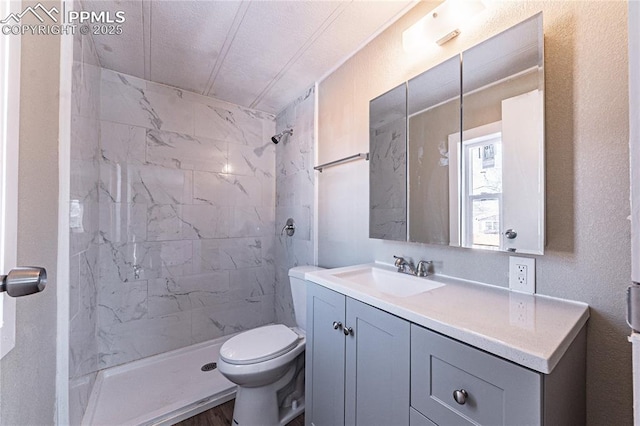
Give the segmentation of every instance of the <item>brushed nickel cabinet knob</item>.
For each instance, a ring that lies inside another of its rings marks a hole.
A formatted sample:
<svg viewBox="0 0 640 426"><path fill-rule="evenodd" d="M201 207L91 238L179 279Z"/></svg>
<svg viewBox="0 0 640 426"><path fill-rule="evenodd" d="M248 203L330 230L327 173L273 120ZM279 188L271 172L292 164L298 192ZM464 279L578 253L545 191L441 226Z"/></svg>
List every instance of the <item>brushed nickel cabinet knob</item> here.
<svg viewBox="0 0 640 426"><path fill-rule="evenodd" d="M458 390L453 391L453 397L456 402L461 405L465 404L468 397L468 394L466 390L462 389Z"/></svg>

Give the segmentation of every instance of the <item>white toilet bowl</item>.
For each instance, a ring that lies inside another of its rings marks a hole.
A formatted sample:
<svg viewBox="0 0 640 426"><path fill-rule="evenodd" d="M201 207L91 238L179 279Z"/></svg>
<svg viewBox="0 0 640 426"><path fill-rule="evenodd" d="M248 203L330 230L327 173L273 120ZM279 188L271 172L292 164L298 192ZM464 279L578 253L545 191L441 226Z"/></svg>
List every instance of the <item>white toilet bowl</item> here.
<svg viewBox="0 0 640 426"><path fill-rule="evenodd" d="M291 328L281 324L263 326L238 334L224 343L220 350L218 369L227 379L238 385L232 424L242 426L262 425L267 426L284 425L304 411L304 359L306 315L306 283L303 276L307 272L322 269L317 267L304 266L292 268L289 272L295 314L298 327Z"/></svg>

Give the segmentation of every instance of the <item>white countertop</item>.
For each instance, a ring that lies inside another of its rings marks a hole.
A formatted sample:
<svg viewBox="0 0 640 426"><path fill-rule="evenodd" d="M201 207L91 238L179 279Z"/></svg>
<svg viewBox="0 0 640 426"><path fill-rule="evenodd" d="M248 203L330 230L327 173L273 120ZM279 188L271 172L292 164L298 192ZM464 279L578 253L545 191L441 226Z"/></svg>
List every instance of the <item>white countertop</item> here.
<svg viewBox="0 0 640 426"><path fill-rule="evenodd" d="M348 280L333 276L337 273L354 271L366 266L395 271L392 267L382 264L368 264L305 273L306 279L347 296L378 308L417 324L536 371L547 374L553 370L573 340L588 320L589 310L588 304L543 296L518 293L504 288L480 284L438 275L418 279L433 280L447 285L409 297L397 297L366 287L354 285Z"/></svg>

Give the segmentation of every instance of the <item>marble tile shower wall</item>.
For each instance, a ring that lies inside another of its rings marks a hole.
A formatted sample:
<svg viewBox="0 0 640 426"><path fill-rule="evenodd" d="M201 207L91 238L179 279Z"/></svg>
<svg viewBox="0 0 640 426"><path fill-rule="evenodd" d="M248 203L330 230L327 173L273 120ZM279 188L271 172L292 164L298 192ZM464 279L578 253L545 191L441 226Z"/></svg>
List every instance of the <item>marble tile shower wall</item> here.
<svg viewBox="0 0 640 426"><path fill-rule="evenodd" d="M90 37L83 37L79 35L74 37L72 77L70 209L70 224L69 339L70 418L71 424L80 424L98 370L97 323L97 289L99 238L99 196L98 192L99 178L100 101L101 72L95 48Z"/></svg>
<svg viewBox="0 0 640 426"><path fill-rule="evenodd" d="M103 69L101 92L100 224L98 320L99 367L104 368L265 324L274 321L275 269L275 147L269 140L276 130L273 116Z"/></svg>
<svg viewBox="0 0 640 426"><path fill-rule="evenodd" d="M276 148L276 229L277 233L276 252L276 318L278 322L295 326L295 320L289 283L288 270L294 266L314 264L313 208L314 204L314 151L315 87L311 88L279 114L276 119L276 134L287 128L293 128L294 132L291 137L285 135ZM280 235L280 231L289 217L294 219L296 226L296 233L291 237Z"/></svg>

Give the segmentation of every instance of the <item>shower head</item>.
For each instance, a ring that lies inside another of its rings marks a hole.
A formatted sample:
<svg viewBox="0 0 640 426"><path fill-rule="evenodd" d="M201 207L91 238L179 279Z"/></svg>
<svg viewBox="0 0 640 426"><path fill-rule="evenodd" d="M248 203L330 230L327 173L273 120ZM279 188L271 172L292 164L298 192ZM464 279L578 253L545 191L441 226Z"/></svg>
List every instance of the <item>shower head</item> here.
<svg viewBox="0 0 640 426"><path fill-rule="evenodd" d="M286 129L280 133L276 135L274 135L271 139L274 144L278 144L284 135L287 134L291 137L293 133L293 129L291 127L290 129Z"/></svg>

